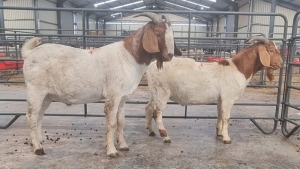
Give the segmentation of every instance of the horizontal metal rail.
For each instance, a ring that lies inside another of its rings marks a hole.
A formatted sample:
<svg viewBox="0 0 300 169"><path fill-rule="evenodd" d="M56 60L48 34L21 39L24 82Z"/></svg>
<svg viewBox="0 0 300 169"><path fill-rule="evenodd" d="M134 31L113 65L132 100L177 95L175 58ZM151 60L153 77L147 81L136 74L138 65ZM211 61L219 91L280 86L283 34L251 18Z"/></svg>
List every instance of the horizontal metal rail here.
<svg viewBox="0 0 300 169"><path fill-rule="evenodd" d="M231 117L231 119L250 119L253 123L262 132L266 134L272 133L276 130L278 121L280 121L279 114L279 107L281 99L281 87L282 83L283 69L280 69L278 84L273 86L271 85L253 85L259 87L266 87L277 88L278 93L276 99L275 103L235 103L235 105L240 106L271 106L276 108L275 112L271 115L274 117ZM43 35L34 33L22 34L17 34L17 32L12 33L0 34L0 36L7 36L18 37L14 39L5 39L2 43L12 44L14 45L18 44L19 45L24 42L26 37L38 36L43 37L48 36L50 42L59 42L54 39L57 38L74 38L79 41L80 47L84 48L84 49L90 45L94 45L99 42L91 38L97 39L98 36L89 35L85 34L87 33L85 22L83 20L82 25L82 35L63 35L43 34ZM282 18L284 22L282 26L283 30L282 38L272 38L271 40L277 41L281 41L282 45L281 49L282 57L285 58L285 54L287 34L287 28L288 24L286 16L281 14L275 13L265 13L243 12L227 12L205 11L175 11L157 10L156 13L159 13L186 14L190 16L194 14L234 15L263 16L274 16ZM175 40L182 44L187 45L188 56L190 56L190 50L193 44L201 43L203 41L215 41L215 44L211 45L211 46L215 47L220 44L226 46L226 44L221 44L225 42L228 43L227 46L228 48L232 48L232 41L243 42L246 38L236 37L201 37L203 38L195 37L191 37L190 34L193 33L190 28L191 22L191 17L189 17L189 26L188 37L176 37ZM74 8L46 8L24 7L0 7L0 9L9 10L32 10L39 11L37 10L56 11L73 11L85 14L86 12L92 13L103 12L112 13L117 11L107 9L107 10L94 9ZM84 114L44 114L47 116L73 116L96 117L103 117L106 115L96 115L88 113L88 106L86 103L83 108L84 108ZM217 117L211 116L188 116L187 112L188 106L185 106L185 112L184 116L164 116L164 118L190 118L199 119L201 118L214 119ZM271 130L266 131L260 126L256 120L273 120L273 125ZM127 36L102 36L106 40L100 43L110 43L114 40L126 37ZM152 12L147 10L134 11L130 10L119 10L116 12L124 12L133 14L143 12ZM127 104L146 104L146 101L128 101ZM25 113L2 113L1 115L15 115L15 119L19 115L25 115ZM26 101L26 99L0 99L0 101ZM138 118L142 118L145 116L125 116L127 117ZM168 104L178 104L173 102L168 102ZM248 35L253 33L247 33L243 33ZM207 105L217 105L213 103ZM242 44L233 44L237 46ZM96 103L105 103L103 101ZM38 32L37 29L35 29L35 32ZM231 34L237 34L236 32ZM213 33L211 32L205 32L208 33Z"/></svg>

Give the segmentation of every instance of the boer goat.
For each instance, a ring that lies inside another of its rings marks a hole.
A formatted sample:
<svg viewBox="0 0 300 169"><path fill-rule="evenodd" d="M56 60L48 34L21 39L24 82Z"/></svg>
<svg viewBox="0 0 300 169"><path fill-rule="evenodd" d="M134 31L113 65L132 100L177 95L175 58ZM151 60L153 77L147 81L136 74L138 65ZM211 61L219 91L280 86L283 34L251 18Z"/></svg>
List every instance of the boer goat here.
<svg viewBox="0 0 300 169"><path fill-rule="evenodd" d="M180 51L175 46L172 27L169 18L163 15L161 17L155 13L146 12L135 16L144 16L150 18L152 21L121 41L104 46L90 51L57 44L45 44L38 46L41 42L41 38L33 38L26 42L22 48L22 55L24 59L24 74L28 97L28 110L27 115L34 152L38 155L43 155L44 151L41 143L42 139L41 129L43 116L45 111L49 106L52 101L61 102L70 105L97 102L105 98L105 105L104 112L106 116L106 125L107 129L106 142L107 155L111 157L119 156L114 144L114 133L117 128L117 138L119 146L119 150L124 151L130 150L123 137L123 128L125 122L123 108L127 95L132 94L137 87L148 66L153 59L157 59L157 67L161 68L164 61L170 61L175 53L180 55Z"/></svg>
<svg viewBox="0 0 300 169"><path fill-rule="evenodd" d="M238 53L231 59L219 61L218 63L203 63L195 62L194 60L185 58L173 58L172 61L165 64L163 69L158 71L151 63L147 71L147 77L150 93L150 100L145 108L146 118L146 126L151 137L155 135L152 128L152 117L156 121L159 132L165 143L170 143L171 141L167 133L162 120L162 114L166 107L168 99L169 99L182 105L195 105L212 103L217 102L218 114L217 124L216 127L218 136L223 136L223 142L226 144L230 144L231 140L228 134L228 121L230 117L231 109L235 101L244 91L254 74L263 69L267 69L268 77L270 81L273 80L273 70L281 68L282 59L279 51L273 42L261 37L252 37L249 41L251 42L258 41L249 47L244 49Z"/></svg>

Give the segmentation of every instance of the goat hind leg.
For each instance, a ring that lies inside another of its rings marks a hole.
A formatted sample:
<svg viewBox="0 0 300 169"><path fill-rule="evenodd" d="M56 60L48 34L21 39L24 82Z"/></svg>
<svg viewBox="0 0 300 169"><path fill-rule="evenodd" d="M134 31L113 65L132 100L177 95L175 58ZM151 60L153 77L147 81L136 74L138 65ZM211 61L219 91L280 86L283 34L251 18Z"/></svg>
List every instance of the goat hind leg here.
<svg viewBox="0 0 300 169"><path fill-rule="evenodd" d="M46 106L46 105L43 106L44 99L35 99L34 101L30 99L28 99L28 111L26 115L27 118L30 131L30 134L33 147L35 154L40 155L41 155L45 154L44 150L41 143L42 143L42 136L41 131L42 121L42 117L44 113L44 112L49 105L50 103Z"/></svg>

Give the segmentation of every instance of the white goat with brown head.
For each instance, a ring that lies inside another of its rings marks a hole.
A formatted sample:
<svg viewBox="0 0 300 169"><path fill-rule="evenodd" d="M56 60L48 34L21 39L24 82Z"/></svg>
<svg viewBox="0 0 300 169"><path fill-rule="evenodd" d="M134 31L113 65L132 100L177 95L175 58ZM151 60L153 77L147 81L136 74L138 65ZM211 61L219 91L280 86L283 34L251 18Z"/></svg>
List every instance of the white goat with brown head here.
<svg viewBox="0 0 300 169"><path fill-rule="evenodd" d="M163 70L157 70L152 63L147 70L147 76L150 93L150 100L146 107L146 124L150 137L155 135L152 128L152 118L154 118L159 129L160 135L163 139L165 143L170 143L171 141L167 133L162 120L162 114L165 109L169 99L182 105L195 105L212 103L217 102L218 113L217 126L217 135L223 136L223 142L227 144L231 143L231 140L228 134L228 121L230 117L231 109L235 101L244 91L254 74L263 69L267 69L267 73L269 80L273 80L273 70L281 68L282 60L279 50L273 42L261 37L254 37L249 40L258 42L249 47L244 49L235 55L232 59L220 61L216 63L203 63L195 62L194 60L185 58L173 58L172 61L165 64Z"/></svg>
<svg viewBox="0 0 300 169"><path fill-rule="evenodd" d="M174 43L173 32L170 20L164 15L160 16L156 14L147 12L136 16L145 16L153 20L122 41L94 49L90 51L57 44L45 44L38 46L41 42L41 38L34 38L25 43L22 48L22 55L24 59L24 74L27 87L28 97L28 110L27 115L34 152L38 155L43 155L44 151L41 143L42 139L41 129L43 116L45 111L49 106L52 101L62 102L68 105L95 102L105 99L105 107L107 134L106 138L107 156L116 157L118 153L114 145L114 133L117 128L117 138L120 150L128 151L128 147L123 137L124 117L123 107L126 100L126 96L134 92L148 66L153 59L157 59L157 67L161 68L164 61L170 61L174 54L180 54Z"/></svg>

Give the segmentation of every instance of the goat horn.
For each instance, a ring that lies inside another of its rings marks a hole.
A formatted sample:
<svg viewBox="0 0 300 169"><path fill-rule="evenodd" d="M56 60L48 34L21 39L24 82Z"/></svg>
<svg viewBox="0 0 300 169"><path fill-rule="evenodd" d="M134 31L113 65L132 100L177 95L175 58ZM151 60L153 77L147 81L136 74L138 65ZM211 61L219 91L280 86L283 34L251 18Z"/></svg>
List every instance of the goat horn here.
<svg viewBox="0 0 300 169"><path fill-rule="evenodd" d="M133 17L135 17L144 16L149 18L156 24L162 20L160 19L159 15L156 14L151 12L143 12L145 13L138 14Z"/></svg>
<svg viewBox="0 0 300 169"><path fill-rule="evenodd" d="M164 19L167 24L168 22L169 26L171 22L170 21L169 17L165 16L167 15L162 15L162 19Z"/></svg>
<svg viewBox="0 0 300 169"><path fill-rule="evenodd" d="M269 41L266 37L260 36L253 36L255 37L251 37L246 40L245 43L253 43L255 41L263 42L264 43L268 43Z"/></svg>

